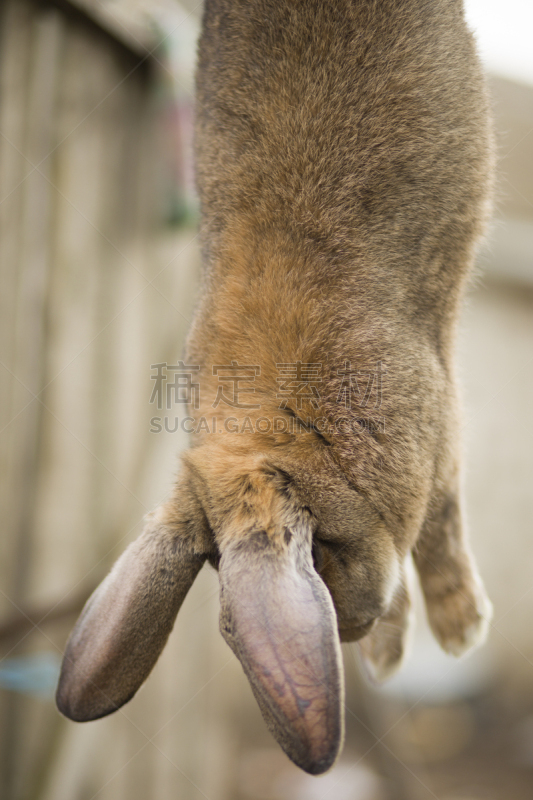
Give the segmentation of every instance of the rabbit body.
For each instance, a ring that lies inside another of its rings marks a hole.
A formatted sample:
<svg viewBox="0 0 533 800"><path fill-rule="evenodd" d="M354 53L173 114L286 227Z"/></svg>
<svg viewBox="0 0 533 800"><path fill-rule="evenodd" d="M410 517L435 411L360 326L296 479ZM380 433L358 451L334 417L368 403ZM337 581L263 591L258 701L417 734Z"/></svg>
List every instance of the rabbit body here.
<svg viewBox="0 0 533 800"><path fill-rule="evenodd" d="M205 400L194 414L211 418L219 377L213 375L212 365L244 364L261 366L243 406L260 402L260 410L217 405L216 415L274 419L279 413L279 364L321 364L320 403L297 410L297 397L287 400L286 413L320 422L320 430L304 437L285 433L256 435L236 444L234 436L197 435L202 455L192 454L201 471L213 470L213 483L235 473L228 506L234 514L239 482L245 484L259 453L285 469L319 522L314 538L343 544L371 536L369 515L386 527L401 558L413 547L437 636L448 650L459 651L470 643L481 603L469 553L462 545L460 498L460 439L453 351L460 302L489 209L492 168L492 143L486 91L473 43L458 2L269 2L265 0L241 3L207 0L198 71L196 150L206 274L204 294L188 342L188 361L204 366L200 382ZM340 401L346 361L356 374L371 376L379 363L383 372L377 426L353 393L349 409ZM328 581L342 625L342 601L339 581ZM347 501L346 492L357 493L356 501ZM239 469L235 449L246 462ZM459 592L452 601L449 582ZM322 511L312 508L320 496Z"/></svg>

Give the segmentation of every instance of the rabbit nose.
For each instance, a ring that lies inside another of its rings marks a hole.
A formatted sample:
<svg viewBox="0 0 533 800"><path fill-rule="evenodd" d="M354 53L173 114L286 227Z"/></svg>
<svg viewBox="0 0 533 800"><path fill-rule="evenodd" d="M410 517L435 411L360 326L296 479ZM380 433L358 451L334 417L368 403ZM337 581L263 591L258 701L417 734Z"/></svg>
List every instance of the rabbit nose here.
<svg viewBox="0 0 533 800"><path fill-rule="evenodd" d="M339 620L338 625L339 635L342 642L351 642L356 641L362 638L371 631L379 617L375 617L361 625L360 623L360 619L355 618L344 620Z"/></svg>

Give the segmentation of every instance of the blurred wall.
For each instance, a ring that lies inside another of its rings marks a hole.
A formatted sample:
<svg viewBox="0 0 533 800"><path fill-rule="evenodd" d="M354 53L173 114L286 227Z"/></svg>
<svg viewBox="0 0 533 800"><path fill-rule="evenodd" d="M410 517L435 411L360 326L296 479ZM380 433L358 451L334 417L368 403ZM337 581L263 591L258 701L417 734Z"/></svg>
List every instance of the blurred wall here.
<svg viewBox="0 0 533 800"><path fill-rule="evenodd" d="M495 606L494 626L489 646L501 666L515 675L523 675L530 697L533 687L533 636L529 627L533 612L533 417L533 87L492 76L490 83L494 109L498 162L495 206L492 227L479 259L479 275L469 295L463 319L463 333L460 345L465 402L464 436L467 455L467 482L470 523L475 548Z"/></svg>
<svg viewBox="0 0 533 800"><path fill-rule="evenodd" d="M150 488L165 442L149 434L150 365L179 356L194 297L198 255L195 230L163 231L157 182L163 169L154 82L155 62L140 45L134 48L68 4L20 0L1 0L0 5L0 256L2 275L0 346L1 392L0 415L1 510L0 565L0 777L0 798L41 796L62 737L70 730L51 704L47 667L58 662L69 630L81 605L127 541L138 533L143 515L165 495L175 464L173 440L161 479ZM70 786L65 796L74 797L86 779L78 769L75 789ZM24 693L6 690L11 685L23 687ZM57 797L54 777L50 796Z"/></svg>

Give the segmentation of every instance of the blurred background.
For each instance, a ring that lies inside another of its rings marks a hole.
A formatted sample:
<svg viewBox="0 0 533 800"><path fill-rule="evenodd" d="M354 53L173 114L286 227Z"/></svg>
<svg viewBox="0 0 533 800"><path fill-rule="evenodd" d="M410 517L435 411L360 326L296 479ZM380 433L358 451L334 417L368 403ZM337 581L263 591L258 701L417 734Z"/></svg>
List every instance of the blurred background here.
<svg viewBox="0 0 533 800"><path fill-rule="evenodd" d="M441 653L429 634L420 604L412 655L400 674L381 690L372 689L361 676L355 646L345 646L347 741L341 760L329 775L311 779L291 764L268 734L241 668L218 633L218 577L210 567L203 569L182 609L168 646L148 681L132 702L110 718L80 725L61 718L52 701L64 641L86 598L130 540L140 533L143 515L166 498L184 441L183 433L150 433L153 364L178 360L197 292L199 259L191 158L193 68L201 7L193 0L0 0L0 260L1 264L0 393L0 797L4 800L328 800L526 800L533 796L533 154L533 9L523 0L469 0L466 9L490 75L499 151L496 215L463 316L459 359L463 386L467 502L472 545L496 611L486 647L459 662Z"/></svg>

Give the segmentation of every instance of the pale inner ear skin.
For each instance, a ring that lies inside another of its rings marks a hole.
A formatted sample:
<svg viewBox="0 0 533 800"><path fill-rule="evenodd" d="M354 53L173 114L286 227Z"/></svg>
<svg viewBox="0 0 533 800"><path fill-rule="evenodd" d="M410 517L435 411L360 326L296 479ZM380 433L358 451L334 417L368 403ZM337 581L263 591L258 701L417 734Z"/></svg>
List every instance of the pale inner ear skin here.
<svg viewBox="0 0 533 800"><path fill-rule="evenodd" d="M335 610L328 590L312 566L310 537L295 532L288 542L273 544L265 532L257 532L224 550L220 561L221 601L220 627L223 636L241 663L268 727L282 748L295 764L311 774L321 774L333 765L342 747L344 719L343 671Z"/></svg>
<svg viewBox="0 0 533 800"><path fill-rule="evenodd" d="M70 637L64 656L56 698L58 708L67 717L76 721L89 721L108 715L130 700L152 670L167 640L182 602L205 560L205 555L194 552L193 536L151 524L143 533L121 556L110 573L89 599Z"/></svg>

